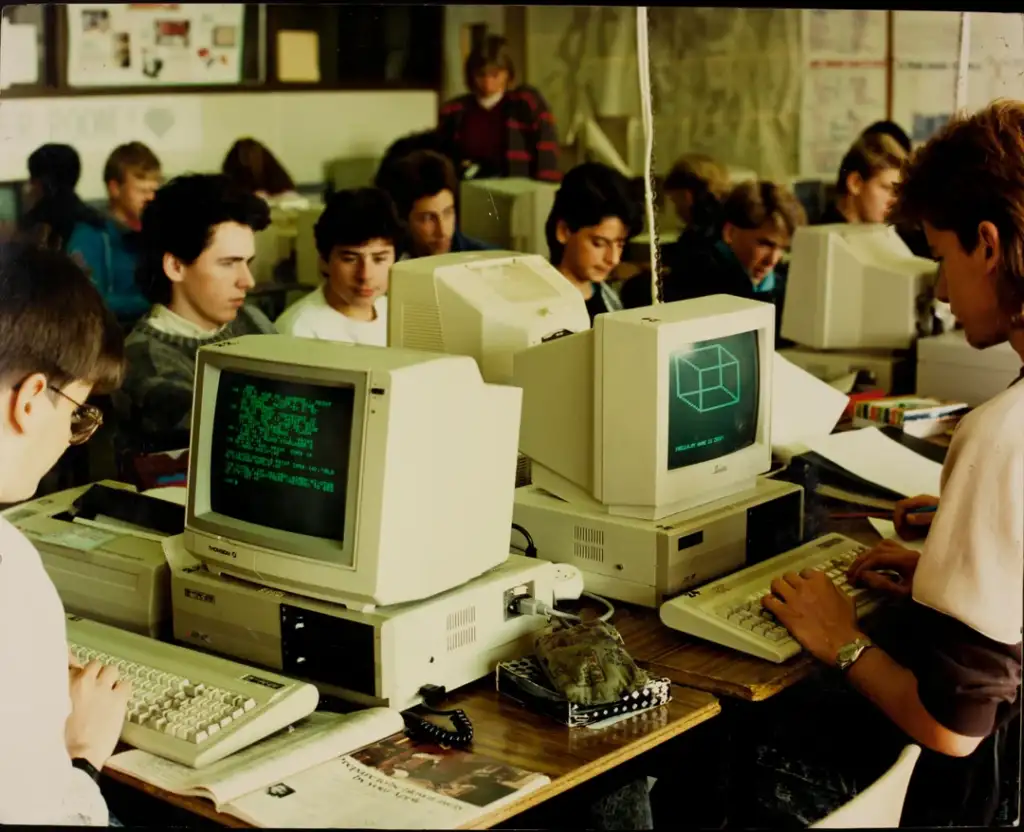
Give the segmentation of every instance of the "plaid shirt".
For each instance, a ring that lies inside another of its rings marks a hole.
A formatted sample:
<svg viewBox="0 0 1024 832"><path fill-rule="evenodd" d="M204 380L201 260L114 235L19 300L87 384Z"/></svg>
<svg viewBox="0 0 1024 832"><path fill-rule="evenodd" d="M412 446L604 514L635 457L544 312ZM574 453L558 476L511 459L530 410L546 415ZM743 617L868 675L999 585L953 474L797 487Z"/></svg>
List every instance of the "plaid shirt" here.
<svg viewBox="0 0 1024 832"><path fill-rule="evenodd" d="M545 100L537 90L526 85L507 92L498 106L503 109L506 124L505 177L522 177L555 182L561 181L562 175L558 166L559 145L554 119ZM475 99L470 93L452 100L441 108L438 127L438 134L453 147L462 148L462 127L466 109Z"/></svg>

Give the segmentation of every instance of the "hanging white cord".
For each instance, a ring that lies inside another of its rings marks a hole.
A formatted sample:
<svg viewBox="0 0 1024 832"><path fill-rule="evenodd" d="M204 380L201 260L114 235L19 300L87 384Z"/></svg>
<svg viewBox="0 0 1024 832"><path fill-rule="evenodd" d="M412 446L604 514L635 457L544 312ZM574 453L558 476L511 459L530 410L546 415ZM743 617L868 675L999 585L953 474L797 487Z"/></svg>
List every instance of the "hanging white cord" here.
<svg viewBox="0 0 1024 832"><path fill-rule="evenodd" d="M970 12L960 12L959 39L959 57L955 91L954 114L961 114L967 107L968 76L970 53L970 30L971 16Z"/></svg>
<svg viewBox="0 0 1024 832"><path fill-rule="evenodd" d="M653 128L653 112L648 41L648 28L647 7L637 7L637 54L641 109L644 134L644 168L645 210L649 234L652 303L658 303L658 249L654 205L653 154L654 139Z"/></svg>

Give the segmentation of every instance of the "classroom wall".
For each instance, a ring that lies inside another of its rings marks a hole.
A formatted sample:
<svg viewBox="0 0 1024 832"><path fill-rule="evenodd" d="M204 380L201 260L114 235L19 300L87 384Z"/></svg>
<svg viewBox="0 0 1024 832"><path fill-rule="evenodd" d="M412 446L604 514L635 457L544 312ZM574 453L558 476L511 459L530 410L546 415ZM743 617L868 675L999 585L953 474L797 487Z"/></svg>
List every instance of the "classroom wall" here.
<svg viewBox="0 0 1024 832"><path fill-rule="evenodd" d="M23 179L27 176L26 157L43 142L58 141L74 145L82 157L83 169L78 192L85 200L105 197L101 170L110 151L119 143L137 139L151 146L162 160L166 174L217 170L234 139L244 136L255 137L272 149L299 184L323 182L323 163L338 157L381 156L389 144L400 136L435 126L439 99L435 92L412 91L408 92L305 92L217 93L193 95L162 94L146 96L79 96L67 98L14 99L0 102L0 181Z"/></svg>

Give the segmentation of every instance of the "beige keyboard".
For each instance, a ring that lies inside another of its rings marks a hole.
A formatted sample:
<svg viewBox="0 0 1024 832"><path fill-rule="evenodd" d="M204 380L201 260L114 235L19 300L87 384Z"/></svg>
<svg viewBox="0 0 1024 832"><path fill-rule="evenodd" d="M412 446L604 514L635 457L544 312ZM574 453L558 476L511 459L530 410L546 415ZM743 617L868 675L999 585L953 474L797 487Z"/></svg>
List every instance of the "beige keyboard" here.
<svg viewBox="0 0 1024 832"><path fill-rule="evenodd" d="M67 614L66 619L68 647L83 665L92 660L118 667L120 677L132 680L132 695L121 737L126 744L194 768L201 768L249 746L314 712L320 699L315 686L216 657Z"/></svg>
<svg viewBox="0 0 1024 832"><path fill-rule="evenodd" d="M801 646L761 603L762 597L770 592L771 581L784 574L808 569L823 570L843 592L854 599L858 618L873 612L881 602L878 594L849 584L845 573L857 556L868 548L840 534L830 534L704 585L663 604L660 611L661 620L667 627L776 663L782 663L802 651Z"/></svg>

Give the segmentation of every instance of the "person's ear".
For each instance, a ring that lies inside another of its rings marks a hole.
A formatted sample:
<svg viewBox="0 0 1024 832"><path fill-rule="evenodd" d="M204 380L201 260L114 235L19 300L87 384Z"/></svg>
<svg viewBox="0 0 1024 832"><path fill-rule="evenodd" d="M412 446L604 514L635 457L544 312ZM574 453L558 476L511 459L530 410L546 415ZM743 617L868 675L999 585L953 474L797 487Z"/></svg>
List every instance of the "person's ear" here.
<svg viewBox="0 0 1024 832"><path fill-rule="evenodd" d="M16 390L12 390L10 401L9 423L20 433L28 433L47 412L44 406L48 385L46 377L40 373L35 373L23 381Z"/></svg>
<svg viewBox="0 0 1024 832"><path fill-rule="evenodd" d="M115 201L120 198L122 188L120 183L115 180L111 180L106 183L107 186L108 196L111 201Z"/></svg>
<svg viewBox="0 0 1024 832"><path fill-rule="evenodd" d="M991 221L983 221L978 228L978 248L984 260L989 267L995 266L1000 261L1000 241L998 228Z"/></svg>
<svg viewBox="0 0 1024 832"><path fill-rule="evenodd" d="M556 226L556 238L561 245L566 245L570 238L571 232L564 220L558 220Z"/></svg>
<svg viewBox="0 0 1024 832"><path fill-rule="evenodd" d="M185 274L185 265L177 258L172 254L167 252L163 255L162 264L164 272L168 279L173 283L183 283Z"/></svg>
<svg viewBox="0 0 1024 832"><path fill-rule="evenodd" d="M865 183L863 178L859 172L854 171L848 174L846 181L846 189L849 194L853 196L859 196L863 189Z"/></svg>
<svg viewBox="0 0 1024 832"><path fill-rule="evenodd" d="M728 222L724 222L722 229L722 239L726 244L730 245L734 242L736 235L736 227L732 224Z"/></svg>
<svg viewBox="0 0 1024 832"><path fill-rule="evenodd" d="M321 277L325 279L329 279L329 264L318 252L317 257L318 272Z"/></svg>

